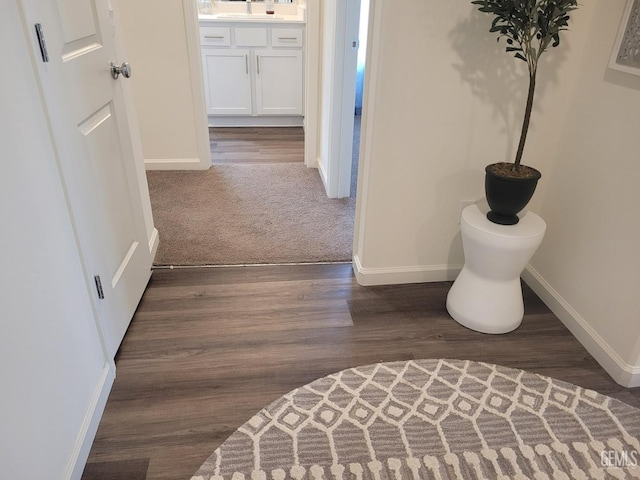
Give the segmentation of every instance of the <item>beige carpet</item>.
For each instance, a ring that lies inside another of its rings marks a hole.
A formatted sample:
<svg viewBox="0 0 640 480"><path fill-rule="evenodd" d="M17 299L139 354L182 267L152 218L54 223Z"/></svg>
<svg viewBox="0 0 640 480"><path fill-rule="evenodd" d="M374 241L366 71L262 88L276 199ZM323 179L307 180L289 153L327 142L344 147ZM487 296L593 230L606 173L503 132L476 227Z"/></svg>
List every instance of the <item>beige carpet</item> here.
<svg viewBox="0 0 640 480"><path fill-rule="evenodd" d="M160 235L159 248L154 265L201 265L351 261L355 198L327 199L321 179L316 169L310 169L301 164L255 164L251 165L215 165L208 171L148 171L147 175L155 223Z"/></svg>
<svg viewBox="0 0 640 480"><path fill-rule="evenodd" d="M570 479L640 478L640 411L616 400L555 379L496 365L459 360L413 360L372 365L345 370L318 380L284 395L251 418L217 449L195 474L192 480L378 480L455 479Z"/></svg>

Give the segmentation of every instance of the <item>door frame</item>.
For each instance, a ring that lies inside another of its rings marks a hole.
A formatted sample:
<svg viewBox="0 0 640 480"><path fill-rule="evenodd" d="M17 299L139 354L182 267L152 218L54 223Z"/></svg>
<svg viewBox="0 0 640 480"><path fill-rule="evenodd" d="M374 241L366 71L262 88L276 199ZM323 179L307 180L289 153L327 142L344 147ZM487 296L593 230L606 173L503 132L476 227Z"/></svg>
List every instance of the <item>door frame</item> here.
<svg viewBox="0 0 640 480"><path fill-rule="evenodd" d="M319 1L309 0L306 7L304 69L304 83L303 94L305 142L304 147L304 164L311 168L317 168L318 149L319 115L318 101L319 97L319 62L310 59L318 59L321 51L320 37L321 21L321 6ZM208 120L201 53L198 13L196 3L192 0L182 0L185 24L188 57L191 73L191 87L193 91L196 131L200 156L200 167L211 166L209 137L208 132L209 125ZM206 132L206 139L202 132Z"/></svg>
<svg viewBox="0 0 640 480"><path fill-rule="evenodd" d="M357 49L350 45L352 41L358 42L358 34L360 15L360 0L335 0L335 20L328 32L326 28L324 14L318 7L307 15L307 55L308 73L306 81L311 83L306 90L305 141L305 165L317 167L329 198L348 198L350 194L353 141L353 124L355 101L357 58ZM321 58L323 64L322 79L318 66Z"/></svg>
<svg viewBox="0 0 640 480"><path fill-rule="evenodd" d="M329 121L324 128L328 130L321 134L322 139L326 136L328 144L322 147L328 148L323 153L330 156L324 159L327 168L326 175L323 179L329 198L344 198L349 197L350 193L354 119L355 113L355 100L357 61L360 0L337 0L336 5L336 21L332 48L328 57L323 57L332 61L329 92L324 91L323 95L328 93L331 99L328 115ZM324 49L329 46L325 39Z"/></svg>
<svg viewBox="0 0 640 480"><path fill-rule="evenodd" d="M322 10L321 1L307 0L306 7L304 70L304 130L305 134L304 155L304 164L311 168L317 168L321 165L320 156L320 144L322 136L327 132L322 132L320 101L321 78L320 60L324 45L322 41ZM207 151L200 154L201 158L210 157L208 137L203 139L201 132L208 132L208 123L200 48L200 39L197 9L193 0L183 0L188 53L191 72L196 125L199 149ZM345 119L354 115L351 108L355 104L355 71L353 72L354 98L352 106L342 102L342 96L334 98L332 109L334 113L334 137L342 140L337 143L336 152L330 156L336 161L332 172L338 171L342 174L335 183L343 186L343 192L348 191L344 184L350 185L351 160L353 124L344 125ZM336 40L344 45L338 45L334 74L336 84L342 90L351 83L351 78L345 78L344 54L349 47L345 31ZM343 9L338 19L342 18L354 8L352 1L337 0L338 7ZM348 161L339 162L341 156ZM346 28L346 20L343 19L344 25L340 28ZM360 11L360 1L356 11ZM328 196L338 196L337 193Z"/></svg>
<svg viewBox="0 0 640 480"><path fill-rule="evenodd" d="M205 170L211 168L211 155L208 120L204 84L204 76L203 71L197 6L195 0L182 0L183 7L188 60L191 72L191 81L192 97L194 100L193 110L195 119L197 148L199 159L199 163L191 165L189 169L200 169ZM166 166L168 169L172 166Z"/></svg>
<svg viewBox="0 0 640 480"><path fill-rule="evenodd" d="M319 164L320 118L319 98L320 84L320 63L321 47L322 11L321 2L310 0L307 4L305 34L305 46L304 121L305 142L304 147L304 162L307 167L317 168Z"/></svg>

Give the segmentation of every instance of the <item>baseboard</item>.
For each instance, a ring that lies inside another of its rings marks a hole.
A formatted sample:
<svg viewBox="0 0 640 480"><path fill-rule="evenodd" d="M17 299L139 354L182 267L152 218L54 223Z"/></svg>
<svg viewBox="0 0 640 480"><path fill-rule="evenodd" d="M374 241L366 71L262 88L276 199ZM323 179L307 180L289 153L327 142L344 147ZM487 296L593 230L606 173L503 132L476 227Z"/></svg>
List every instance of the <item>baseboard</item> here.
<svg viewBox="0 0 640 480"><path fill-rule="evenodd" d="M65 479L74 480L80 480L83 472L101 419L115 378L115 368L113 363L107 363L104 368L101 376L96 386L92 400L88 408L80 431L78 434L76 445L70 458Z"/></svg>
<svg viewBox="0 0 640 480"><path fill-rule="evenodd" d="M303 116L280 116L276 115L272 116L267 115L263 116L248 116L230 115L228 116L208 115L208 126L213 128L220 127L299 127L303 126Z"/></svg>
<svg viewBox="0 0 640 480"><path fill-rule="evenodd" d="M186 158L184 159L145 159L144 164L146 170L205 170L211 167L211 162L204 163L198 158Z"/></svg>
<svg viewBox="0 0 640 480"><path fill-rule="evenodd" d="M447 281L454 281L462 268L462 265L427 265L404 267L395 267L367 268L363 267L358 255L353 255L353 267L358 285L367 286L395 284L420 283Z"/></svg>
<svg viewBox="0 0 640 480"><path fill-rule="evenodd" d="M625 362L611 347L568 302L530 265L522 273L522 278L571 332L616 382L625 387L635 387L640 386L640 366L634 366Z"/></svg>

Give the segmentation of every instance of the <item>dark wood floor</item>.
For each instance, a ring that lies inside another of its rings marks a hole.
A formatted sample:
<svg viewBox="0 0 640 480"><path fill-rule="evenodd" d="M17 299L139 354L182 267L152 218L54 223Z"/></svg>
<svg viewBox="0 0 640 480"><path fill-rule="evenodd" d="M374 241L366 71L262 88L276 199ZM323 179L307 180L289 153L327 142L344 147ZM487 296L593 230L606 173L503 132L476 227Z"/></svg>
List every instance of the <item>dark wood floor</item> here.
<svg viewBox="0 0 640 480"><path fill-rule="evenodd" d="M251 127L231 128L209 128L209 132L212 164L244 164L267 163L302 163L304 159L304 132L302 127L265 127L255 128Z"/></svg>
<svg viewBox="0 0 640 480"><path fill-rule="evenodd" d="M355 282L349 265L307 265L295 266L171 269L155 271L117 357L117 377L82 479L137 480L187 480L220 443L261 408L290 390L330 373L358 365L415 358L455 358L489 362L539 373L593 389L640 408L640 389L628 390L616 385L571 334L530 290L524 287L525 317L522 326L511 334L492 336L469 331L450 319L444 307L450 282L361 288Z"/></svg>

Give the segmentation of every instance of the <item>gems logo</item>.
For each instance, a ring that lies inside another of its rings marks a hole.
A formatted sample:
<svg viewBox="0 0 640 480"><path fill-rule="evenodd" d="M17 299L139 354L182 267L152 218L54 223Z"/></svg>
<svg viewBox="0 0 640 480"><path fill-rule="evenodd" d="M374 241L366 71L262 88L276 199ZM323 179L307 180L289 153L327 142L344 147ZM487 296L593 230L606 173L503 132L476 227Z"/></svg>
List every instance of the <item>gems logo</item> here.
<svg viewBox="0 0 640 480"><path fill-rule="evenodd" d="M638 460L640 456L636 450L628 451L605 450L601 452L601 465L606 468L610 467L625 468L638 466Z"/></svg>

